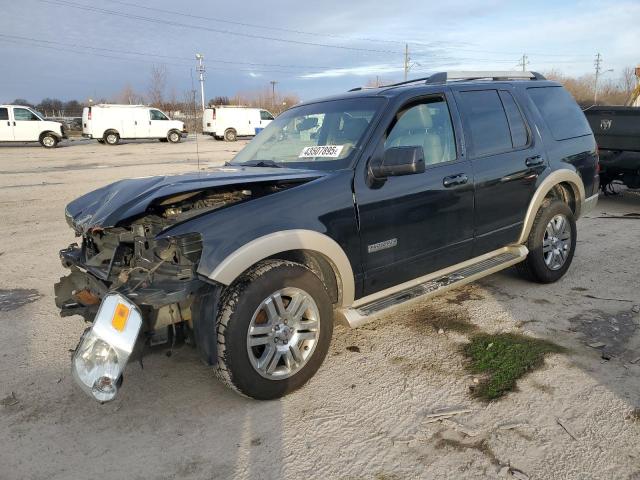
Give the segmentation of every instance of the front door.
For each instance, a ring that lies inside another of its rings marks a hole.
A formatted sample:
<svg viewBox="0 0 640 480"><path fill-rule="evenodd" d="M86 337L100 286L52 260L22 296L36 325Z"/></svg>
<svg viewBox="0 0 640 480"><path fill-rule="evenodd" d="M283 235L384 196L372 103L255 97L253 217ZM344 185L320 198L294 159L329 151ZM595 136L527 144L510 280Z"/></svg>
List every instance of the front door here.
<svg viewBox="0 0 640 480"><path fill-rule="evenodd" d="M151 138L166 138L168 133L168 125L169 119L164 113L159 110L152 109L149 111L150 121L150 127L148 136Z"/></svg>
<svg viewBox="0 0 640 480"><path fill-rule="evenodd" d="M14 139L13 129L12 122L9 117L9 109L6 107L2 107L0 110L0 141L13 141Z"/></svg>
<svg viewBox="0 0 640 480"><path fill-rule="evenodd" d="M374 156L383 155L385 148L405 146L423 146L426 167L425 173L387 178L382 184L360 181L356 178L355 193L360 222L361 247L364 269L364 296L455 264L470 258L473 244L473 217L474 201L472 165L458 153L449 105L444 94L413 100L400 108L389 125Z"/></svg>
<svg viewBox="0 0 640 480"><path fill-rule="evenodd" d="M467 145L474 168L475 186L475 256L497 249L516 241L522 228L526 212L536 188L537 177L546 167L545 155L540 141L536 141L521 109L510 90L486 89L457 91L455 97L460 106L465 127Z"/></svg>
<svg viewBox="0 0 640 480"><path fill-rule="evenodd" d="M41 131L40 125L41 119L31 111L25 108L13 107L13 119L14 141L38 141Z"/></svg>

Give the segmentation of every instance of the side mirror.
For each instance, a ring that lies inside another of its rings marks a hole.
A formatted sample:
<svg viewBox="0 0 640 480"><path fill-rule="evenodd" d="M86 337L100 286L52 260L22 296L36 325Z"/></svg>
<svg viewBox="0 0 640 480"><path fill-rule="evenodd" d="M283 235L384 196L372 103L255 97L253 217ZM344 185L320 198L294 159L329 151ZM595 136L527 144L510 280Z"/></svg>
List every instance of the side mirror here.
<svg viewBox="0 0 640 480"><path fill-rule="evenodd" d="M400 147L392 147L385 150L382 159L374 162L370 166L371 173L375 178L380 179L392 176L397 176L421 173L425 172L425 167L424 154L422 146L404 146Z"/></svg>

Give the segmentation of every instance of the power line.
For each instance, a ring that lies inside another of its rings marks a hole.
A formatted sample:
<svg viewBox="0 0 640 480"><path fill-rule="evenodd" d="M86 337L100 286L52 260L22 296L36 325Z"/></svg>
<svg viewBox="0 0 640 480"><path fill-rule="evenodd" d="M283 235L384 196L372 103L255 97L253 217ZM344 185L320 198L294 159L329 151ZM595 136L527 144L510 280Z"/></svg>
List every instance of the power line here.
<svg viewBox="0 0 640 480"><path fill-rule="evenodd" d="M291 33L302 35L315 36L321 36L333 38L337 38L354 41L373 42L396 44L404 44L405 42L398 40L372 38L352 37L344 35L329 33L323 33L306 31L273 26L268 26L219 18L190 14L174 10L169 10L118 0L110 0L111 2L131 7L185 17L222 23L253 28ZM433 46L432 44L424 43L415 43L427 46Z"/></svg>
<svg viewBox="0 0 640 480"><path fill-rule="evenodd" d="M439 43L432 43L416 41L406 41L365 37L352 37L344 35L322 32L315 32L272 26L268 26L251 23L185 13L180 11L163 9L120 0L110 0L111 2L131 7L190 18L210 21L266 30L278 31L302 35L315 36L321 36L356 41L387 43L404 45L408 44L436 48ZM451 50L493 54L500 55L515 55L516 53L510 52L475 49L467 49L463 47L450 47L446 47ZM592 54L569 54L547 53L535 53L534 56L577 56L590 57Z"/></svg>
<svg viewBox="0 0 640 480"><path fill-rule="evenodd" d="M262 35L252 34L191 24L142 16L140 15L115 11L72 2L67 0L37 0L40 2L60 6L65 6L87 11L110 15L130 19L144 21L150 23L161 24L192 29L197 29L211 32L244 37L262 40L266 40L301 45L331 48L372 53L378 53L397 54L402 53L397 51L361 48L357 47L350 47L342 45L334 45L321 43L287 39Z"/></svg>
<svg viewBox="0 0 640 480"><path fill-rule="evenodd" d="M4 34L0 33L0 37L15 39L61 46L76 48L82 48L99 51L149 57L150 56L165 59L189 61L186 57L181 57L135 51L129 50L122 50L107 48L95 47L82 44L65 43L61 42L13 35ZM214 62L228 64L235 64L253 66L260 66L286 68L293 68L306 69L310 68L319 69L323 69L340 68L338 67L295 65L272 64L264 63L245 62L224 60L220 59L210 59Z"/></svg>

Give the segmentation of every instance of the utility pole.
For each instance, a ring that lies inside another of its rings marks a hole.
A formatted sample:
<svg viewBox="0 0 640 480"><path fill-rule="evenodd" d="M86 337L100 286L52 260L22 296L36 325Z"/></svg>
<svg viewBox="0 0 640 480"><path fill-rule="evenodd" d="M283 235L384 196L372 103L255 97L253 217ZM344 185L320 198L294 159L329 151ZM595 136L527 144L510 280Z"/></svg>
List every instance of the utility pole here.
<svg viewBox="0 0 640 480"><path fill-rule="evenodd" d="M518 66L522 66L522 71L524 72L526 71L526 67L529 63L527 54L523 54L519 63L518 62Z"/></svg>
<svg viewBox="0 0 640 480"><path fill-rule="evenodd" d="M406 82L408 78L408 74L410 66L409 48L408 43L405 44L404 65L404 79Z"/></svg>
<svg viewBox="0 0 640 480"><path fill-rule="evenodd" d="M275 85L279 82L271 80L270 83L272 87L272 108L275 109L276 102L275 99Z"/></svg>
<svg viewBox="0 0 640 480"><path fill-rule="evenodd" d="M205 68L203 63L204 55L197 53L196 56L196 60L198 60L198 64L195 69L198 71L201 90L201 98L202 110L204 111L206 107L205 105L204 82L204 78Z"/></svg>
<svg viewBox="0 0 640 480"><path fill-rule="evenodd" d="M601 70L602 58L601 54L597 53L594 61L595 71L594 94L594 105L597 105L598 89L598 83Z"/></svg>

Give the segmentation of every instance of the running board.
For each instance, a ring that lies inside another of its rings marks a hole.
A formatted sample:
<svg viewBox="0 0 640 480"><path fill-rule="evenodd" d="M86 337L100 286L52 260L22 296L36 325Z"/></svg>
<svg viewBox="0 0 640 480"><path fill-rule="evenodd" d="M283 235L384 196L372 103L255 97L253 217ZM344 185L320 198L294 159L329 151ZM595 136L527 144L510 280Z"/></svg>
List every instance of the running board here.
<svg viewBox="0 0 640 480"><path fill-rule="evenodd" d="M357 327L391 311L397 307L438 295L509 267L524 260L528 253L528 249L522 245L505 247L453 266L356 300L351 307L341 309L338 312L351 327Z"/></svg>

